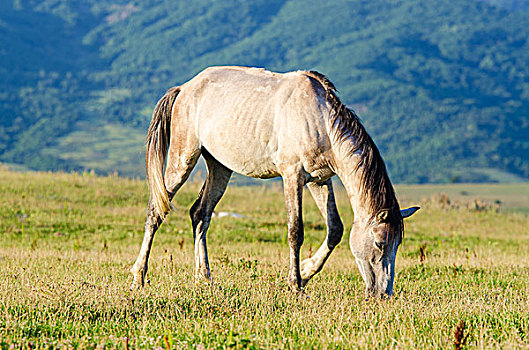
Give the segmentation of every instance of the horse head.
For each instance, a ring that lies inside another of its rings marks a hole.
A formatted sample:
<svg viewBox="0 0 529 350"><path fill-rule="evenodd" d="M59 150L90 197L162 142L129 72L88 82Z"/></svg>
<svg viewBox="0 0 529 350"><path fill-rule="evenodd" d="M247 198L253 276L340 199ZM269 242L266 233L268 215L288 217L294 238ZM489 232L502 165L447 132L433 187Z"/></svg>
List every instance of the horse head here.
<svg viewBox="0 0 529 350"><path fill-rule="evenodd" d="M366 297L375 296L388 297L392 295L395 270L395 262L398 248L402 241L402 237L403 229L402 220L414 214L420 207L412 207L407 209L397 210L391 210L385 209L381 210L373 217L366 219L356 218L352 228L350 239L350 247L366 285Z"/></svg>

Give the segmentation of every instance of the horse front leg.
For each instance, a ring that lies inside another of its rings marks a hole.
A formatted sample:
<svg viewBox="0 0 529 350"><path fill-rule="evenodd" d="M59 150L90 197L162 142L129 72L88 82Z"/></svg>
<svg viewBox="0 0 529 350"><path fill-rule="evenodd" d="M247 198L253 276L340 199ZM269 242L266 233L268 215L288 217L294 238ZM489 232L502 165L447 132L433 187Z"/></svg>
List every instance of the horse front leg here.
<svg viewBox="0 0 529 350"><path fill-rule="evenodd" d="M300 250L304 240L304 231L302 217L302 193L304 184L301 174L295 173L288 176L283 175L284 191L287 212L288 234L288 240L290 251L290 264L288 278L288 283L291 289L296 292L300 292L302 287L300 269Z"/></svg>
<svg viewBox="0 0 529 350"><path fill-rule="evenodd" d="M343 234L343 224L341 220L336 206L331 179L321 183L308 183L307 185L324 219L327 226L327 236L325 240L313 257L306 259L301 262L301 274L302 280L301 285L305 286L312 277L320 271L335 247L341 241Z"/></svg>

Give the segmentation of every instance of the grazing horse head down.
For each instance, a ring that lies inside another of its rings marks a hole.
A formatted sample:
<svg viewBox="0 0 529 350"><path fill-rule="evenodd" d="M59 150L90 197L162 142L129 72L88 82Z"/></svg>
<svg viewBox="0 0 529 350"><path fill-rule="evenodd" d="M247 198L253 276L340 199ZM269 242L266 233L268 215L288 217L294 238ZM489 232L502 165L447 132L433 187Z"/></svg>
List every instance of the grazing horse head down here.
<svg viewBox="0 0 529 350"><path fill-rule="evenodd" d="M402 219L411 215L420 208L413 207L402 210L394 210L384 209L380 211L370 220L359 221L355 220L351 231L350 240L350 247L366 285L366 296L391 296L393 292L393 285L395 270L395 263L397 251L399 246L402 241Z"/></svg>
<svg viewBox="0 0 529 350"><path fill-rule="evenodd" d="M354 212L354 221L350 238L350 246L366 285L367 295L392 295L397 249L402 240L403 219L413 214L419 207L400 209L383 161L376 146L355 114L340 101L336 94L334 85L322 74L312 71L300 71L281 74L255 68L239 67L213 67L205 70L181 86L169 89L156 106L147 137L147 172L150 190L150 197L144 237L141 249L132 271L134 278L133 286L143 286L148 268L148 259L154 234L171 207L170 201L189 176L200 155L204 157L209 172L198 198L190 210L195 246L195 278L211 279L207 252L206 235L214 208L222 196L233 172L257 178L282 177L286 204L290 253L289 284L293 290L300 291L321 268L343 236L343 225L336 207L331 177L338 174L345 187ZM300 261L300 249L303 242L302 193L304 185L308 187L327 225L327 238L311 258Z"/></svg>

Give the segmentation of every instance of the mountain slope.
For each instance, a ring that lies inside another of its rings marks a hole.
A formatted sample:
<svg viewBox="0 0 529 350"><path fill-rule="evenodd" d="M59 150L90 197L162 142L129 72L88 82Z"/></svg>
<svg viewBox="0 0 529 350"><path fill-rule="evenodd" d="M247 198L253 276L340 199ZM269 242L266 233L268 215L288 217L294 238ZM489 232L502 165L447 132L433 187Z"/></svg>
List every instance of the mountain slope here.
<svg viewBox="0 0 529 350"><path fill-rule="evenodd" d="M83 1L48 0L41 2L19 2L19 9L4 4L0 16L0 39L7 49L0 57L0 160L40 169L54 168L71 169L93 168L101 172L117 170L127 175L143 174L142 145L118 140L139 140L147 127L154 104L168 87L182 83L209 65L234 64L261 66L274 70L316 69L326 74L339 89L341 98L356 110L381 149L393 180L399 182L498 181L508 178L529 179L529 68L528 17L518 11L509 11L478 1L470 2L360 1L336 1L330 2L291 0L217 2L198 1L191 3L160 1ZM130 167L124 160L138 164Z"/></svg>

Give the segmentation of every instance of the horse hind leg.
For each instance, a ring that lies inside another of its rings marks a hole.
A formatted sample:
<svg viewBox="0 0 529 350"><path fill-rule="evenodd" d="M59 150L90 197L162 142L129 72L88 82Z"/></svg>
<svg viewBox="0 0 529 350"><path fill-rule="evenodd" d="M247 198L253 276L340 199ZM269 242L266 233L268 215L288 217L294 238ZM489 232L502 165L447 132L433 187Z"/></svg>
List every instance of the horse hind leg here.
<svg viewBox="0 0 529 350"><path fill-rule="evenodd" d="M301 262L301 283L304 287L312 277L320 271L336 245L340 242L343 235L343 224L341 220L336 206L331 179L321 183L308 183L307 185L327 225L327 236L325 240L313 257L306 259Z"/></svg>
<svg viewBox="0 0 529 350"><path fill-rule="evenodd" d="M139 254L131 270L133 277L133 282L130 289L142 288L145 284L148 267L148 261L154 236L157 230L163 221L156 212L152 198L151 198L148 205L144 231L144 237ZM170 201L188 178L200 155L200 151L198 150L186 156L178 157L171 154L168 159L164 180Z"/></svg>
<svg viewBox="0 0 529 350"><path fill-rule="evenodd" d="M189 211L192 223L195 251L195 277L197 281L203 278L210 283L211 279L207 250L206 234L210 223L212 214L215 207L223 195L230 179L232 171L220 163L215 159L204 149L202 153L207 165L207 177L198 197Z"/></svg>

